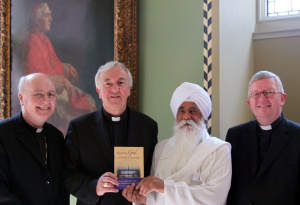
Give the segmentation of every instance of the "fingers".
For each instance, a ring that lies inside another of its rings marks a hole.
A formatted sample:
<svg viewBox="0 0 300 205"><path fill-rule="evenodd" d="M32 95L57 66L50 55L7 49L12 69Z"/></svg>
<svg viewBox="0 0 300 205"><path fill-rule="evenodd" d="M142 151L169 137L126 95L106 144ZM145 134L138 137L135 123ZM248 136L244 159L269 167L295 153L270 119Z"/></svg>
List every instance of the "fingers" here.
<svg viewBox="0 0 300 205"><path fill-rule="evenodd" d="M105 173L101 176L106 177L110 177L115 179L116 180L117 180L117 176L114 174L110 172L107 172Z"/></svg>
<svg viewBox="0 0 300 205"><path fill-rule="evenodd" d="M147 177L145 178L141 181L140 182L136 187L136 189L139 189L139 194L144 195L142 196L146 196L145 193L147 189L148 191L149 178Z"/></svg>
<svg viewBox="0 0 300 205"><path fill-rule="evenodd" d="M108 172L104 174L98 179L98 182L96 188L96 192L98 196L101 196L108 192L113 192L115 193L119 191L119 190L115 188L115 184L117 187L119 184L117 180L117 177L113 174L109 172Z"/></svg>
<svg viewBox="0 0 300 205"><path fill-rule="evenodd" d="M142 186L141 187L139 191L139 194L145 196L147 196L149 192L150 193L152 191L153 187L149 186L152 184L145 184Z"/></svg>
<svg viewBox="0 0 300 205"><path fill-rule="evenodd" d="M132 196L133 198L133 194L135 185L136 184L132 183L129 188L128 192L131 198Z"/></svg>
<svg viewBox="0 0 300 205"><path fill-rule="evenodd" d="M146 198L138 193L138 190L134 189L135 185L134 183L129 186L125 187L122 193L122 194L129 202L133 202L141 204L145 204L146 202Z"/></svg>
<svg viewBox="0 0 300 205"><path fill-rule="evenodd" d="M139 189L139 194L144 195L142 196L147 196L150 192L154 191L162 193L164 192L164 181L156 177L152 176L148 177L147 177L140 182L137 186L136 189Z"/></svg>
<svg viewBox="0 0 300 205"><path fill-rule="evenodd" d="M141 189L139 188L143 185L144 181L146 178L145 178L139 182L135 189Z"/></svg>
<svg viewBox="0 0 300 205"><path fill-rule="evenodd" d="M147 183L148 185L151 181L151 178L149 177L145 177L147 178L142 179L138 184L135 189L141 189L141 187L143 187L147 186Z"/></svg>
<svg viewBox="0 0 300 205"><path fill-rule="evenodd" d="M133 202L133 193L135 184L133 182L133 184L126 186L122 192L122 194L128 201Z"/></svg>
<svg viewBox="0 0 300 205"><path fill-rule="evenodd" d="M101 182L103 183L103 187L113 187L114 185L117 186L119 185L117 177L112 173L110 172L106 172L108 173L104 173L100 178ZM105 183L107 184L104 184Z"/></svg>
<svg viewBox="0 0 300 205"><path fill-rule="evenodd" d="M128 199L127 194L128 194L129 186L127 186L123 189L122 194L126 199Z"/></svg>

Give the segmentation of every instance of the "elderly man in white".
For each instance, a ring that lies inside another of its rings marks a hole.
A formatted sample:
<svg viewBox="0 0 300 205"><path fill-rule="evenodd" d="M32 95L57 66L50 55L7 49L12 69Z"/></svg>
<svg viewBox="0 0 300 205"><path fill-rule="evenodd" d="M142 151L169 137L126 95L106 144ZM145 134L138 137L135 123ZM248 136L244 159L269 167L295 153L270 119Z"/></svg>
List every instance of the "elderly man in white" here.
<svg viewBox="0 0 300 205"><path fill-rule="evenodd" d="M123 194L129 201L140 204L154 205L172 205L177 204L194 205L198 204L205 205L220 205L225 204L230 185L232 172L231 163L231 145L215 137L210 137L206 129L205 121L211 113L211 100L207 92L202 88L195 84L185 82L178 87L173 94L170 105L176 121L174 128L174 136L168 139L162 141L156 145L152 166L152 176L147 177L140 182L137 186L133 185L127 187L123 190Z"/></svg>

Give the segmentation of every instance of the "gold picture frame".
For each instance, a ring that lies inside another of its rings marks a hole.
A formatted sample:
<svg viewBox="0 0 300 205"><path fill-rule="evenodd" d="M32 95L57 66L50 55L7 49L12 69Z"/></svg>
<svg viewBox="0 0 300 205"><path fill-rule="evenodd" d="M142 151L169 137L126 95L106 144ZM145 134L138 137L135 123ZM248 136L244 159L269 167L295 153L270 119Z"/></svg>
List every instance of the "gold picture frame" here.
<svg viewBox="0 0 300 205"><path fill-rule="evenodd" d="M138 107L138 86L137 84L138 78L137 57L138 59L137 46L137 0L114 0L114 60L122 62L130 69L133 79L133 86L131 90L131 95L129 99L129 106L136 111ZM7 118L11 116L11 45L11 0L0 1L0 120Z"/></svg>

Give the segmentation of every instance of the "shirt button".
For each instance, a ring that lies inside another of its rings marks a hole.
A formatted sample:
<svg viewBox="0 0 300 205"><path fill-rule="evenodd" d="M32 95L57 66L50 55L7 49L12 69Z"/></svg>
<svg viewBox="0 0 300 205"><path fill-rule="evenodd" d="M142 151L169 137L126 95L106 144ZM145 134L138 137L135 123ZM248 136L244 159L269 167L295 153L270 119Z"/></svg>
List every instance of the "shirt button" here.
<svg viewBox="0 0 300 205"><path fill-rule="evenodd" d="M50 185L50 181L46 181L45 185L46 183L46 185Z"/></svg>

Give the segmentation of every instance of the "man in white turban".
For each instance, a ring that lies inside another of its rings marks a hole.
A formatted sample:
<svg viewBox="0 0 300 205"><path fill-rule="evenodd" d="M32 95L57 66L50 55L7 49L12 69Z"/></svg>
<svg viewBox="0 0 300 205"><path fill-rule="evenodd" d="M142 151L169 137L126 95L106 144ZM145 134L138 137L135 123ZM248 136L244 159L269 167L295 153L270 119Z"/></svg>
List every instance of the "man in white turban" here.
<svg viewBox="0 0 300 205"><path fill-rule="evenodd" d="M129 201L140 204L154 205L173 205L177 204L184 205L205 205L209 204L214 205L221 205L226 203L227 196L230 186L232 170L231 165L231 145L215 137L210 137L206 129L206 121L211 112L211 100L207 92L202 88L196 84L184 82L178 87L173 94L170 105L176 121L174 128L174 136L168 139L162 141L156 145L152 166L152 176L147 177L140 182L137 186L132 185L127 187L123 190L123 195Z"/></svg>

